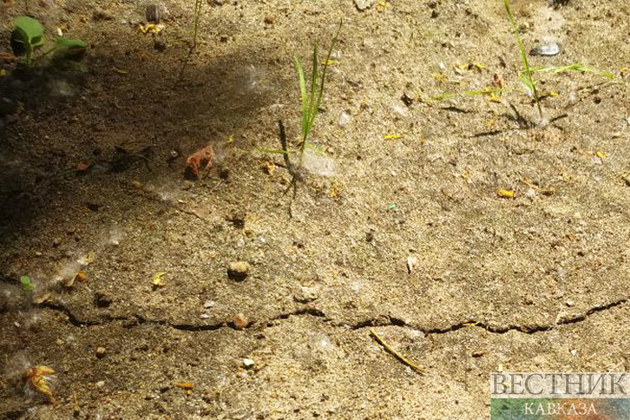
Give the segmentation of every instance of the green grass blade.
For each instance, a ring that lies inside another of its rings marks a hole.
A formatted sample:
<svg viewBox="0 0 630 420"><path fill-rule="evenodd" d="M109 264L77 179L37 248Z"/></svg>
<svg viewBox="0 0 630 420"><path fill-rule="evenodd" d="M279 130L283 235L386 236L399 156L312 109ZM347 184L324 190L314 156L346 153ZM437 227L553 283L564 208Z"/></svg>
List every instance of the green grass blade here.
<svg viewBox="0 0 630 420"><path fill-rule="evenodd" d="M308 121L308 100L306 90L306 86L303 68L298 57L295 57L295 66L298 73L300 88L302 107L302 135L304 139L307 135Z"/></svg>
<svg viewBox="0 0 630 420"><path fill-rule="evenodd" d="M287 155L293 153L293 151L287 151L280 149L255 149L259 152L266 154L278 154Z"/></svg>
<svg viewBox="0 0 630 420"><path fill-rule="evenodd" d="M315 42L313 47L312 68L312 73L310 94L309 111L309 120L313 121L311 120L315 117L312 117L313 113L313 107L315 102L318 78L318 51L317 42ZM315 109L315 113L318 111Z"/></svg>
<svg viewBox="0 0 630 420"><path fill-rule="evenodd" d="M534 81L532 79L532 73L527 58L527 54L519 32L518 26L511 10L509 0L504 0L504 4L508 18L515 34L522 61L524 66L524 70L520 72L519 77L531 90L539 112L542 121L544 118L538 95L536 89Z"/></svg>
<svg viewBox="0 0 630 420"><path fill-rule="evenodd" d="M338 37L343 24L343 20L341 20L338 28L333 38L324 63L322 73L321 79L320 88L315 106L315 111L313 115L313 120L321 103L323 95L325 82L326 78L327 69L330 62L330 58L333 50L338 40ZM311 123L312 126L312 120Z"/></svg>
<svg viewBox="0 0 630 420"><path fill-rule="evenodd" d="M530 73L541 72L548 72L552 74L556 74L560 73L573 71L593 73L609 78L617 78L613 73L606 71L599 70L591 67L585 66L579 63L575 63L565 66L548 66L534 67L530 68Z"/></svg>

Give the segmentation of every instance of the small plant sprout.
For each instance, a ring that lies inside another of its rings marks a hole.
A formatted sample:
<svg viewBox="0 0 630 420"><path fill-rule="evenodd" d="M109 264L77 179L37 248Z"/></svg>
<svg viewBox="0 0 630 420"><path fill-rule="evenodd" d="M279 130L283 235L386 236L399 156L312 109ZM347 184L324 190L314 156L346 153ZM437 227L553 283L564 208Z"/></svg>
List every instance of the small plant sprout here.
<svg viewBox="0 0 630 420"><path fill-rule="evenodd" d="M40 22L28 16L21 16L14 19L13 24L14 28L11 35L11 46L15 56L24 56L24 63L27 68L32 67L34 60L34 53L36 49L44 45L44 29ZM87 44L81 40L77 39L70 39L58 36L55 40L55 46L51 49L40 56L43 57L53 52L58 53L62 58L79 61L83 58Z"/></svg>
<svg viewBox="0 0 630 420"><path fill-rule="evenodd" d="M13 22L14 28L11 35L11 44L13 51L16 56L25 56L25 63L27 67L31 67L33 53L36 48L42 46L44 42L43 36L44 30L41 24L36 20L27 16L22 16L15 18Z"/></svg>
<svg viewBox="0 0 630 420"><path fill-rule="evenodd" d="M523 69L519 71L519 78L521 81L531 92L538 109L541 120L542 122L544 119L543 112L540 103L540 99L538 95L534 81L532 77L533 72L530 67L527 58L525 47L520 36L518 26L510 8L510 0L504 0L504 3L508 19L509 20L516 37L517 43L520 53L521 59L523 63Z"/></svg>
<svg viewBox="0 0 630 420"><path fill-rule="evenodd" d="M326 74L327 69L330 63L330 59L333 49L336 44L343 22L342 20L332 40L326 59L322 65L321 76L318 72L319 67L318 58L318 48L316 42L313 47L312 72L310 79L310 89L307 90L306 80L304 70L301 64L299 57L294 58L296 70L298 74L302 107L302 122L301 141L299 145L300 163L302 158L312 127L322 100L324 90Z"/></svg>
<svg viewBox="0 0 630 420"><path fill-rule="evenodd" d="M28 293L32 293L34 290L34 285L31 280L29 276L24 275L20 277L20 283L22 288L24 292Z"/></svg>

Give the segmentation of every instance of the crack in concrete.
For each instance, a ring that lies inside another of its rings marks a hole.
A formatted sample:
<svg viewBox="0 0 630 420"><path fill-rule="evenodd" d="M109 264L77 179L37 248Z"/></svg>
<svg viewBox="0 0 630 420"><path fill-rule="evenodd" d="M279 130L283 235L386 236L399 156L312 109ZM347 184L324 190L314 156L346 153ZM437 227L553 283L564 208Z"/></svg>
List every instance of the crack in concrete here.
<svg viewBox="0 0 630 420"><path fill-rule="evenodd" d="M339 325L348 327L354 330L379 326L398 326L412 329L421 332L426 335L433 335L450 333L466 327L475 327L482 328L491 333L500 334L504 334L511 331L515 331L527 334L533 334L552 330L558 327L579 323L584 321L590 316L622 305L627 303L628 299L624 298L613 302L594 306L583 313L548 324L511 324L503 326L494 326L490 324L472 319L453 324L440 328L430 328L414 325L397 318L391 317L383 317L368 319L354 325L349 325L339 324Z"/></svg>
<svg viewBox="0 0 630 420"><path fill-rule="evenodd" d="M383 316L367 319L354 324L336 322L322 311L310 305L286 313L282 313L270 319L248 323L245 329L252 329L258 326L264 328L272 326L274 321L285 320L293 316L311 316L320 318L334 327L343 327L352 330L357 330L374 327L397 326L411 329L421 332L426 336L450 333L466 327L478 327L495 334L503 334L513 331L529 334L533 334L552 330L558 327L575 324L585 321L590 316L628 303L629 299L624 298L613 302L597 305L580 314L548 324L512 324L501 326L496 326L474 319L470 319L443 327L426 327L414 325L401 319L389 316ZM65 304L46 302L40 305L45 308L61 312L67 316L70 324L79 327L87 327L103 325L116 321L125 321L124 328L131 328L141 325L152 325L165 326L184 331L212 331L224 328L237 329L232 321L223 321L212 324L176 323L167 320L149 319L137 314L125 317L104 316L97 320L91 319L79 319Z"/></svg>

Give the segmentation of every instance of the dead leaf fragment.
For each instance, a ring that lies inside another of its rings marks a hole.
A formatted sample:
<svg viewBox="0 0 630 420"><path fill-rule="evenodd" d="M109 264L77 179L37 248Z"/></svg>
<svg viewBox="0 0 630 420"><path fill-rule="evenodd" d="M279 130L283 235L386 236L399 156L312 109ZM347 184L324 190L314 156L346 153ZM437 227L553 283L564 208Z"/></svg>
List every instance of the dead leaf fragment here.
<svg viewBox="0 0 630 420"><path fill-rule="evenodd" d="M152 282L154 286L159 287L163 287L164 285L163 281L162 283L162 277L168 272L162 271L157 271L153 276Z"/></svg>
<svg viewBox="0 0 630 420"><path fill-rule="evenodd" d="M194 388L194 384L193 383L183 382L179 382L172 384L176 387L186 390L191 390Z"/></svg>
<svg viewBox="0 0 630 420"><path fill-rule="evenodd" d="M30 388L46 397L51 404L56 403L53 396L48 382L55 373L54 369L46 366L38 366L27 369L25 374L26 380Z"/></svg>
<svg viewBox="0 0 630 420"><path fill-rule="evenodd" d="M214 160L214 153L212 145L208 143L208 145L192 154L187 158L185 171L184 175L185 179L195 180L199 178L202 169L207 171L213 166Z"/></svg>
<svg viewBox="0 0 630 420"><path fill-rule="evenodd" d="M498 189L500 190L497 190L497 195L502 198L514 198L515 196L515 195L514 191L502 189Z"/></svg>
<svg viewBox="0 0 630 420"><path fill-rule="evenodd" d="M91 166L88 161L83 160L78 163L76 168L78 172L85 172Z"/></svg>
<svg viewBox="0 0 630 420"><path fill-rule="evenodd" d="M63 285L68 288L72 288L77 280L79 282L83 282L86 280L86 276L85 272L81 271L78 271L74 276L70 277L67 278L63 280Z"/></svg>

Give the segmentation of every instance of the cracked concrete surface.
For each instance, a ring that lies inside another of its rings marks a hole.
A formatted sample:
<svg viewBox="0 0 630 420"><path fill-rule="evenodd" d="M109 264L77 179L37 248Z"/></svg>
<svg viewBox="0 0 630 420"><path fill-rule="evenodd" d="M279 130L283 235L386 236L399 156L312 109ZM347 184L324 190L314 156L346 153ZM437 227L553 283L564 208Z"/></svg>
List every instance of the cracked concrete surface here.
<svg viewBox="0 0 630 420"><path fill-rule="evenodd" d="M332 326L346 328L354 330L378 326L384 327L395 326L409 328L427 335L436 334L444 334L456 331L460 329L472 326L483 329L491 333L502 334L513 331L530 334L549 331L560 326L584 322L589 317L600 312L609 310L627 303L628 299L622 299L617 301L592 307L583 313L560 319L552 324L530 325L505 325L493 326L471 319L444 327L421 326L408 323L402 320L386 316L379 316L361 321L355 324L342 323L328 317L325 313L310 305L295 310L291 312L280 314L267 320L258 320L249 323L244 329L252 328L258 330L274 323L274 321L286 319L293 316L311 316L321 318ZM147 319L137 314L133 314L126 317L105 317L98 319L79 319L65 306L48 302L44 302L41 306L52 310L59 311L66 315L69 323L77 327L88 327L102 325L112 322L124 322L125 327L130 328L141 325L161 325L184 331L210 331L222 328L231 328L236 329L231 319L217 324L195 323L190 324L172 323L166 320Z"/></svg>
<svg viewBox="0 0 630 420"><path fill-rule="evenodd" d="M189 34L185 31L192 4L169 0L165 52L154 49L156 39L118 21L138 19L132 3L56 0L51 12L33 11L49 28L67 23L94 47L76 96L64 99L42 96L27 83L18 120L1 126L7 141L0 155L0 419L405 419L488 419L491 371L626 371L628 367L630 197L627 182L630 132L627 83L609 84L590 74L540 75L541 92L559 92L541 103L551 122L537 127L535 106L518 89L519 57L500 2L484 0L420 3L410 0L382 3L360 13L350 0L237 2L216 2L204 12L202 41L183 82L176 83ZM527 46L538 42L536 34L563 34L563 52L555 58L532 57L532 66L565 65L577 61L616 72L630 57L626 43L628 7L622 0L572 0L549 16L561 16L545 31L547 1L513 2ZM304 173L295 201L285 191L291 178L280 157L259 151L278 149L277 120L283 119L290 141L298 135L300 120L292 56L306 56L315 37L325 44L340 17L345 21L311 142L336 163L333 177ZM195 183L182 180L184 157L211 141L218 157L214 168ZM48 365L58 372L51 386L58 403L54 407L25 386L22 376L27 366ZM429 101L435 94L486 88L497 73L509 88L498 102L482 97L455 97L445 101ZM368 334L373 327L394 349L425 368L422 376L401 363ZM251 269L244 281L231 280L226 271L234 261L246 261ZM36 304L19 287L19 277L26 274L34 281ZM81 269L87 281L64 287L63 279ZM12 77L0 79L0 96L11 94ZM112 14L116 19L92 22L96 8ZM238 331L232 320L239 312L247 316L247 327ZM84 175L72 170L84 159L92 165ZM514 190L515 199L500 198L497 189ZM151 282L156 272L166 272L159 288ZM135 159L148 143L152 153ZM15 4L6 7L11 16L20 12ZM131 151L121 164L119 148ZM124 77L111 67L129 71ZM340 126L341 114L351 117Z"/></svg>

